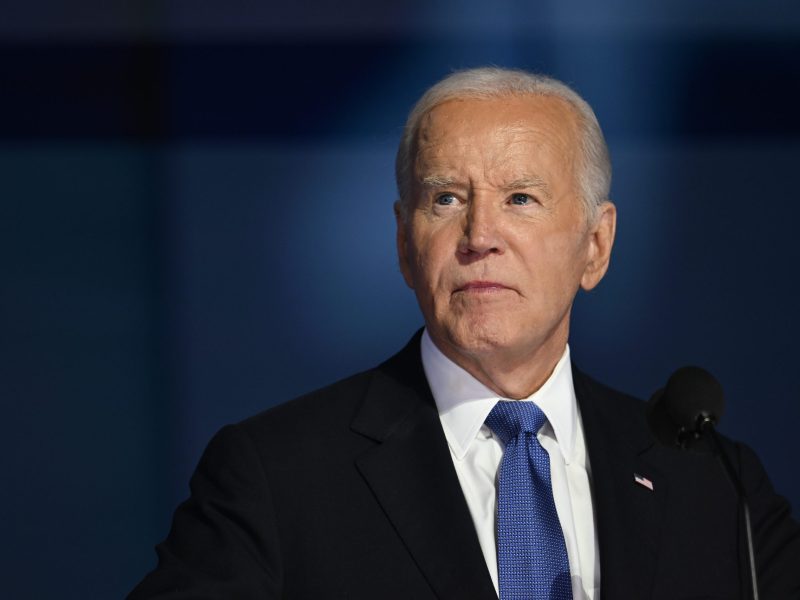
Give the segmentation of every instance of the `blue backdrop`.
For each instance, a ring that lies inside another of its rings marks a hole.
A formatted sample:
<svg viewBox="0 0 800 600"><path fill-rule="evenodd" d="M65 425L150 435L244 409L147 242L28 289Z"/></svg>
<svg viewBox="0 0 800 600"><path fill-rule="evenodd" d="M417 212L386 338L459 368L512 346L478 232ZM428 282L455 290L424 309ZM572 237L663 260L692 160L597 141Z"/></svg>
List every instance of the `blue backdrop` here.
<svg viewBox="0 0 800 600"><path fill-rule="evenodd" d="M619 234L610 272L598 290L578 297L573 321L572 352L582 369L611 385L647 398L677 366L695 362L715 372L727 391L728 409L721 430L749 441L765 462L776 486L799 506L798 457L800 319L793 294L798 262L800 129L800 5L781 1L663 2L565 0L545 2L406 2L391 6L375 2L203 3L87 2L10 2L0 23L0 392L3 401L1 554L4 588L12 598L121 598L156 561L152 546L165 536L174 506L187 494L187 480L207 440L217 428L382 360L402 345L422 322L411 293L401 281L394 252L393 155L407 111L424 89L454 68L493 64L545 71L574 85L594 106L607 135L615 167L612 195L619 208Z"/></svg>

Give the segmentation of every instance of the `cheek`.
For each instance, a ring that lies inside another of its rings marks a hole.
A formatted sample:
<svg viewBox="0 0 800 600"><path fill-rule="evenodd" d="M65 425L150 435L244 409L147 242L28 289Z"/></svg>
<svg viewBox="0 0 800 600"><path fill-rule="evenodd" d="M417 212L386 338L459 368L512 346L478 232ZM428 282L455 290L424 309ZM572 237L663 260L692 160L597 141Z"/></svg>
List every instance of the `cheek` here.
<svg viewBox="0 0 800 600"><path fill-rule="evenodd" d="M555 295L561 296L565 292L576 292L585 269L587 252L587 246L584 236L575 234L571 232L561 232L542 237L528 247L524 261L529 275L529 280L535 290L546 296Z"/></svg>
<svg viewBox="0 0 800 600"><path fill-rule="evenodd" d="M582 272L584 264L586 261L588 240L582 232L578 232L568 231L555 234L546 239L544 251L549 258L551 264L559 264L560 269L565 275L579 271Z"/></svg>
<svg viewBox="0 0 800 600"><path fill-rule="evenodd" d="M416 283L425 290L420 291L434 292L442 285L443 277L447 270L447 253L439 238L428 236L416 239L412 256Z"/></svg>

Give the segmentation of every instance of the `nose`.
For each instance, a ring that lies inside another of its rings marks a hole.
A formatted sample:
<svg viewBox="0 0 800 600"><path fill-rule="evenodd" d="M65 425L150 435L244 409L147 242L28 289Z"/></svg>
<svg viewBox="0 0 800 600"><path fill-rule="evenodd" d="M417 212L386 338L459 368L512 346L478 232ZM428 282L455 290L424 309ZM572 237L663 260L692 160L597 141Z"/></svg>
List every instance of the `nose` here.
<svg viewBox="0 0 800 600"><path fill-rule="evenodd" d="M479 258L491 254L501 254L506 249L500 227L501 215L498 214L498 209L488 202L483 202L473 198L470 204L469 208L465 213L465 221L463 227L464 232L458 247L458 252L466 257Z"/></svg>

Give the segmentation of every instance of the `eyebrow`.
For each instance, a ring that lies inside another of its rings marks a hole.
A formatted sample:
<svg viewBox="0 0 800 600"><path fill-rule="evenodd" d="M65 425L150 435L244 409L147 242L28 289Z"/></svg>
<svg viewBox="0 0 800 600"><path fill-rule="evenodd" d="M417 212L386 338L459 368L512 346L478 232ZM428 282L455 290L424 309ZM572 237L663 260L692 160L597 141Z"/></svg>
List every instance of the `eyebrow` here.
<svg viewBox="0 0 800 600"><path fill-rule="evenodd" d="M536 176L527 176L512 181L502 187L503 190L507 192L514 190L529 188L537 188L542 190L546 195L550 196L549 188L544 180Z"/></svg>
<svg viewBox="0 0 800 600"><path fill-rule="evenodd" d="M453 187L456 183L455 179L438 175L430 175L422 178L421 183L424 187L431 188Z"/></svg>
<svg viewBox="0 0 800 600"><path fill-rule="evenodd" d="M548 186L544 180L537 176L525 176L514 180L502 186L501 189L505 192L529 188L535 188L540 190L548 197L550 197L550 191ZM423 177L420 182L423 187L432 189L436 189L452 187L459 185L455 178L433 174Z"/></svg>

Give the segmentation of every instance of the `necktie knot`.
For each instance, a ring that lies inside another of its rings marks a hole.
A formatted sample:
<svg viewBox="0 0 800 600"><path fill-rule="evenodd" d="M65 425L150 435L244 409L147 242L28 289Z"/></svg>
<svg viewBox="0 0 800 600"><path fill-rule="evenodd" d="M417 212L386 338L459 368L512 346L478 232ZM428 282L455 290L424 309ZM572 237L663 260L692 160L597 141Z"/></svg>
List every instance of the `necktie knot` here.
<svg viewBox="0 0 800 600"><path fill-rule="evenodd" d="M523 432L536 434L546 421L545 415L537 405L528 401L504 401L500 400L495 406L485 420L486 425L506 444Z"/></svg>

